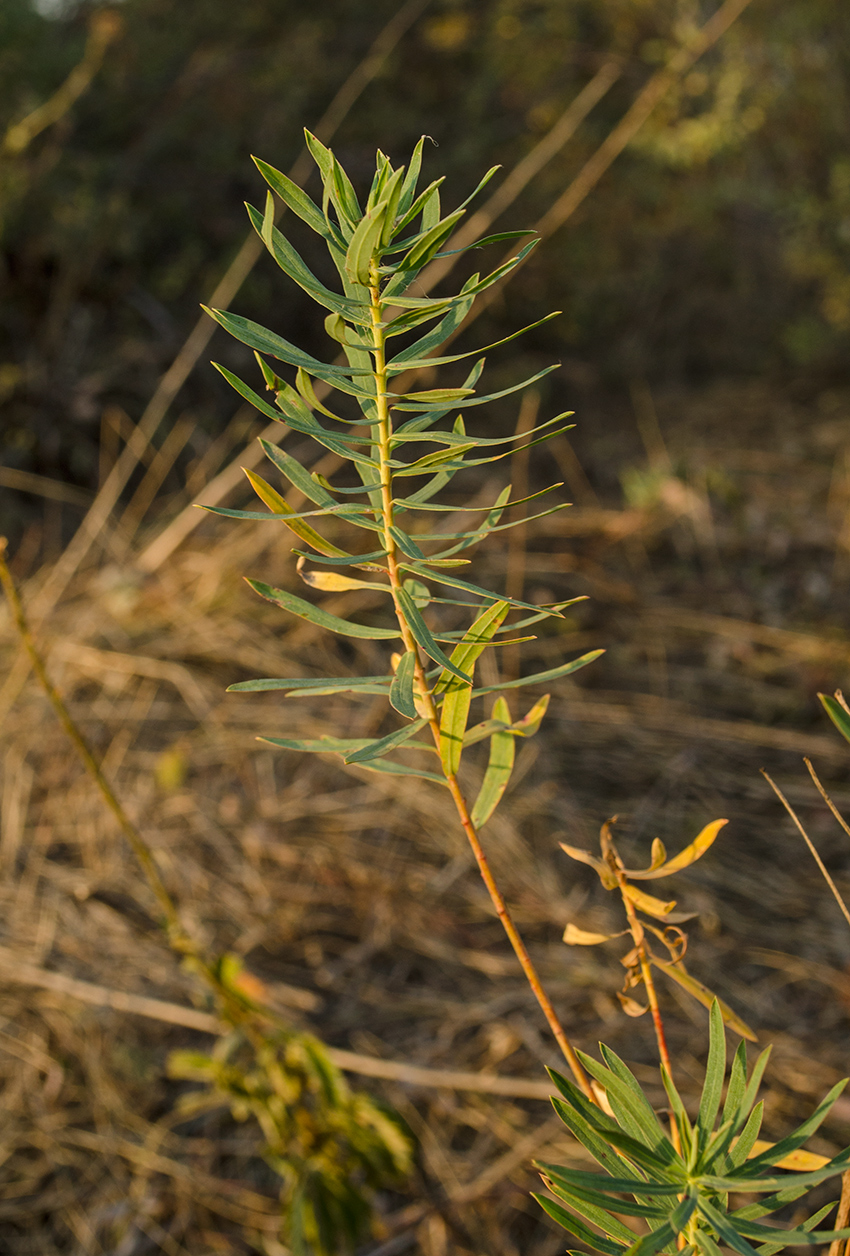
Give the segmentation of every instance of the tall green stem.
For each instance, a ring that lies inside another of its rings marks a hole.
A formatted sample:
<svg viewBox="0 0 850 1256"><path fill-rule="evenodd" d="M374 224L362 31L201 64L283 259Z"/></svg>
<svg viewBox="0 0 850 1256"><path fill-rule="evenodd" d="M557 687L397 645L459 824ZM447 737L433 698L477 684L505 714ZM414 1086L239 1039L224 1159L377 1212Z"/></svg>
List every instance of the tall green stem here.
<svg viewBox="0 0 850 1256"><path fill-rule="evenodd" d="M413 654L416 687L422 711L427 719L438 756L440 752L440 717L428 685L420 651L411 632L398 596L402 586L395 540L392 534L393 518L393 495L392 470L390 466L392 427L389 403L385 345L380 288L377 267L373 264L371 271L370 292L379 455L384 538L389 578L393 593L395 611L405 649ZM577 1083L592 1102L597 1102L589 1080L543 986L529 953L513 921L504 898L497 884L456 775L446 773L446 781L463 828L495 910L556 1041L570 1068Z"/></svg>

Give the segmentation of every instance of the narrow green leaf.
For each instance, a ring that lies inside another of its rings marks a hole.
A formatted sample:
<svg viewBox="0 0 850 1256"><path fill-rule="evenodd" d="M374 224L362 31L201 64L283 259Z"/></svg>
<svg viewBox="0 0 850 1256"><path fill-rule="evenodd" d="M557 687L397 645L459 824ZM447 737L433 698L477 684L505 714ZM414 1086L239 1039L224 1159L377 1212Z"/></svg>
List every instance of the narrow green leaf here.
<svg viewBox="0 0 850 1256"><path fill-rule="evenodd" d="M703 1195L700 1201L700 1209L702 1214L716 1232L720 1240L742 1256L757 1256L754 1248L739 1232L727 1214L710 1203L709 1199Z"/></svg>
<svg viewBox="0 0 850 1256"><path fill-rule="evenodd" d="M317 505L331 507L338 505L335 499L316 482L311 475L297 460L280 448L264 439L260 439L260 444L266 456L281 473L306 497Z"/></svg>
<svg viewBox="0 0 850 1256"><path fill-rule="evenodd" d="M660 1069L663 1083L680 1136L683 1158L689 1160L693 1145L693 1128L675 1084L663 1062L661 1062Z"/></svg>
<svg viewBox="0 0 850 1256"><path fill-rule="evenodd" d="M407 557L414 559L424 559L424 554L414 540L396 525L392 525L389 530L396 544Z"/></svg>
<svg viewBox="0 0 850 1256"><path fill-rule="evenodd" d="M318 234L325 238L332 238L331 228L320 209L302 189L285 175L257 157L252 158L261 175L289 209L305 222Z"/></svg>
<svg viewBox="0 0 850 1256"><path fill-rule="evenodd" d="M333 179L339 204L352 225L356 224L363 215L353 186L347 174L331 150L331 155Z"/></svg>
<svg viewBox="0 0 850 1256"><path fill-rule="evenodd" d="M466 245L459 249L451 250L439 253L435 256L439 258L458 255L473 249L480 249L496 243L522 238L535 233L531 230L517 230L498 233L483 237Z"/></svg>
<svg viewBox="0 0 850 1256"><path fill-rule="evenodd" d="M420 174L424 143L427 137L422 135L414 148L403 183L400 196L398 209L400 214L405 214L414 200L416 186Z"/></svg>
<svg viewBox="0 0 850 1256"><path fill-rule="evenodd" d="M462 315L458 312L464 307L457 307L444 320L449 326L443 331L443 323L426 336L400 353L387 364L388 372L391 376L404 370L425 368L448 364L471 357L477 358L495 348L503 345L548 322L559 315L562 311L556 311L508 336L481 348L454 355L435 357L423 357L425 342L430 342L426 347L432 347L442 344L454 328L451 322L457 325L466 317L466 311ZM518 439L516 435L509 439Z"/></svg>
<svg viewBox="0 0 850 1256"><path fill-rule="evenodd" d="M465 452L475 447L473 443L469 442L464 444L433 452L424 456L412 463L403 463L396 460L389 460L389 465L394 469L394 478L404 478L428 474L443 463L453 463L452 470L458 470L463 469L462 459Z"/></svg>
<svg viewBox="0 0 850 1256"><path fill-rule="evenodd" d="M347 755L344 761L348 764L353 764L370 760L380 758L410 739L426 724L427 720L420 718L413 723L382 738L370 741L366 746ZM431 749L431 747L422 745L422 749Z"/></svg>
<svg viewBox="0 0 850 1256"><path fill-rule="evenodd" d="M265 678L235 683L227 688L226 692L256 692L276 690L303 691L307 692L316 689L323 689L331 685L338 686L338 692L366 690L371 692L377 689L386 693L391 678L380 676L368 676L366 677L320 678Z"/></svg>
<svg viewBox="0 0 850 1256"><path fill-rule="evenodd" d="M447 783L444 776L384 759L379 759L359 763L355 765L364 769L390 775L415 777L428 780L441 785L445 787Z"/></svg>
<svg viewBox="0 0 850 1256"><path fill-rule="evenodd" d="M552 1102L557 1114L576 1139L583 1145L600 1164L611 1172L620 1171L623 1167L623 1162L600 1135L594 1124L585 1119L572 1102L566 1103L561 1099L553 1097Z"/></svg>
<svg viewBox="0 0 850 1256"><path fill-rule="evenodd" d="M655 1155L661 1158L663 1163L672 1163L677 1157L657 1117L639 1087L635 1091L635 1080L629 1072L630 1082L610 1069L601 1065L592 1057L581 1052L579 1058L586 1069L606 1090L610 1104L621 1126L634 1138L638 1139Z"/></svg>
<svg viewBox="0 0 850 1256"><path fill-rule="evenodd" d="M761 1052L757 1060L747 1086L742 1104L743 1111L747 1113L754 1103L760 1086L762 1078L772 1052L772 1046L768 1046L765 1050Z"/></svg>
<svg viewBox="0 0 850 1256"><path fill-rule="evenodd" d="M262 736L257 739L280 748L290 749L304 753L325 753L346 754L370 744L368 739L343 739L326 736L316 739L291 739Z"/></svg>
<svg viewBox="0 0 850 1256"><path fill-rule="evenodd" d="M453 677L446 689L441 713L440 736L440 752L443 768L447 776L456 776L460 766L464 738L471 699L471 684L463 684Z"/></svg>
<svg viewBox="0 0 850 1256"><path fill-rule="evenodd" d="M439 189L446 179L442 176L428 185L410 204L407 208L402 210L402 215L395 226L394 233L396 237L436 200L437 206L436 214L439 218ZM407 241L400 241L392 251L396 252L409 245ZM404 190L402 195L404 199Z"/></svg>
<svg viewBox="0 0 850 1256"><path fill-rule="evenodd" d="M436 572L409 562L409 564L401 564L405 570L414 571L416 574L432 580L439 584L458 589L476 596L485 598L493 602L504 602L507 606L520 608L533 611L539 611L539 607L534 604L501 595L480 586L472 584L450 575ZM549 615L562 618L559 612L550 609Z"/></svg>
<svg viewBox="0 0 850 1256"><path fill-rule="evenodd" d="M295 517L296 513L289 503L258 474L249 469L243 468L245 473L256 493L273 514L283 516L283 522L297 537L321 554L349 558L348 553L325 539L309 525Z"/></svg>
<svg viewBox="0 0 850 1256"><path fill-rule="evenodd" d="M593 1249L607 1256L622 1256L627 1250L625 1244L613 1242L598 1235L576 1217L556 1202L544 1196L532 1192L532 1196L540 1205L548 1215L565 1229Z"/></svg>
<svg viewBox="0 0 850 1256"><path fill-rule="evenodd" d="M706 1070L697 1123L705 1144L714 1127L720 1104L725 1073L726 1055L726 1041L722 1015L718 1001L715 998L710 1007L710 1028L709 1049Z"/></svg>
<svg viewBox="0 0 850 1256"><path fill-rule="evenodd" d="M281 269L319 304L325 308L351 321L364 326L370 326L369 309L362 304L341 296L329 289L311 272L297 252L274 224L273 217L273 204L269 203L264 214L251 205L246 206L252 225Z"/></svg>
<svg viewBox="0 0 850 1256"><path fill-rule="evenodd" d="M740 1122L742 1104L746 1088L747 1074L747 1055L746 1040L742 1039L738 1046L733 1060L722 1117L723 1121L730 1120L736 1123Z"/></svg>
<svg viewBox="0 0 850 1256"><path fill-rule="evenodd" d="M850 1228L820 1231L806 1224L800 1228L779 1231L782 1241L782 1247L828 1243L838 1240L850 1239ZM735 1221L736 1228L744 1236L760 1240L777 1240L777 1228L746 1221ZM835 1207L835 1202L826 1206L826 1212Z"/></svg>
<svg viewBox="0 0 850 1256"><path fill-rule="evenodd" d="M347 343L346 337L347 325L342 317L337 314L331 313L325 318L324 323L325 331L330 338L343 345Z"/></svg>
<svg viewBox="0 0 850 1256"><path fill-rule="evenodd" d="M567 1182L559 1189L560 1166L539 1162L534 1163L546 1176L551 1190L571 1206L574 1200L584 1202L606 1211L615 1204L618 1214L657 1219L664 1219L669 1215L669 1209L658 1205L649 1205L619 1198L613 1199L602 1192L579 1187Z"/></svg>
<svg viewBox="0 0 850 1256"><path fill-rule="evenodd" d="M342 619L284 590L275 588L259 581L247 579L249 586L262 597L303 619L341 635L367 639L397 639L400 635L399 629L384 629L356 623Z"/></svg>
<svg viewBox="0 0 850 1256"><path fill-rule="evenodd" d="M404 167L400 167L387 181L381 199L386 200L387 204L381 241L382 251L388 247L392 239L402 193L405 172Z"/></svg>
<svg viewBox="0 0 850 1256"><path fill-rule="evenodd" d="M461 208L422 232L417 241L398 265L399 271L409 271L421 269L432 258L449 236L464 213ZM432 199L425 206L426 213L429 206L434 203Z"/></svg>
<svg viewBox="0 0 850 1256"><path fill-rule="evenodd" d="M443 344L465 319L474 301L474 296L465 297L465 289L478 280L476 275L464 287L454 303L442 319L439 324L395 356L389 365L393 367L392 374L396 374L407 368L407 364L418 361L430 361L426 356L430 350ZM384 326L385 337L390 338L405 331L405 324L401 325L394 319Z"/></svg>
<svg viewBox="0 0 850 1256"><path fill-rule="evenodd" d="M802 1146L819 1127L829 1113L846 1086L848 1079L845 1078L833 1087L810 1116L789 1136L779 1141L767 1151L763 1152L747 1162L748 1169L752 1170L775 1165L791 1152Z"/></svg>
<svg viewBox="0 0 850 1256"><path fill-rule="evenodd" d="M230 334L259 352L270 355L297 367L301 366L320 379L327 375L343 378L355 375L369 375L369 370L322 363L273 332L252 321L226 311L214 310L202 305L204 310Z"/></svg>
<svg viewBox="0 0 850 1256"><path fill-rule="evenodd" d="M614 1195L627 1194L649 1198L674 1198L682 1192L682 1181L648 1181L643 1179L620 1177L581 1170L573 1170L561 1165L560 1176L566 1183L572 1182L579 1187L609 1192ZM600 1131L604 1138L623 1132L612 1122L611 1127ZM622 1169L629 1168L620 1161ZM653 1160L657 1158L651 1153Z"/></svg>
<svg viewBox="0 0 850 1256"><path fill-rule="evenodd" d="M411 651L406 651L399 663L393 679L389 694L390 704L401 714L410 719L416 719L418 714L414 701L415 654Z"/></svg>
<svg viewBox="0 0 850 1256"><path fill-rule="evenodd" d="M488 766L472 811L471 819L475 828L480 829L492 815L502 798L513 770L515 751L515 740L508 732L495 732L490 740L490 750ZM510 724L510 712L506 700L500 696L494 704L493 713L495 718Z"/></svg>
<svg viewBox="0 0 850 1256"><path fill-rule="evenodd" d="M316 411L337 422L346 422L347 420L341 418L325 406L316 394L310 376L304 369L299 367L297 371L296 384L297 391L311 411Z"/></svg>
<svg viewBox="0 0 850 1256"><path fill-rule="evenodd" d="M387 202L384 201L364 216L357 226L348 245L345 262L346 268L352 279L365 286L369 286L371 277L370 271L373 255L378 251L386 217Z"/></svg>
<svg viewBox="0 0 850 1256"><path fill-rule="evenodd" d="M841 701L819 692L818 696L834 725L846 740L850 742L850 716Z"/></svg>
<svg viewBox="0 0 850 1256"><path fill-rule="evenodd" d="M850 1169L850 1151L846 1151L831 1161L822 1169L804 1173L795 1172L791 1175L767 1177L760 1175L760 1169L751 1170L754 1161L747 1161L746 1172L724 1175L704 1174L699 1177L699 1185L724 1193L735 1192L767 1193L807 1187L818 1184Z"/></svg>
<svg viewBox="0 0 850 1256"><path fill-rule="evenodd" d="M471 678L458 669L446 656L434 639L430 631L421 616L411 596L407 590L403 589L398 594L399 602L411 632L417 643L429 657L463 681L471 684ZM391 635L400 635L395 632Z"/></svg>
<svg viewBox="0 0 850 1256"><path fill-rule="evenodd" d="M214 362L210 363L239 394L261 413L279 422L284 422L281 414L238 377L219 363Z"/></svg>
<svg viewBox="0 0 850 1256"><path fill-rule="evenodd" d="M466 631L462 639L452 652L451 661L454 666L461 669L464 675L468 671L471 680L475 663L504 620L509 610L509 604L503 600L497 600L482 611ZM444 673L440 678L435 688L437 692L450 685L450 677Z"/></svg>
<svg viewBox="0 0 850 1256"><path fill-rule="evenodd" d="M554 1195L568 1204L570 1208L582 1218L598 1228L608 1237L617 1241L634 1242L634 1233L609 1209L612 1202L601 1195L602 1205L594 1199L596 1192L565 1186L561 1182L546 1175L544 1180L548 1188ZM619 1211L627 1214L631 1211L628 1206ZM621 1200L615 1201L619 1205Z"/></svg>
<svg viewBox="0 0 850 1256"><path fill-rule="evenodd" d="M430 591L427 586L419 581L411 579L408 579L403 582L403 587L411 597L418 610L423 610L431 603L432 599Z"/></svg>
<svg viewBox="0 0 850 1256"><path fill-rule="evenodd" d="M594 661L603 654L605 650L595 650L559 667L514 681L504 682L499 685L485 687L473 690L473 697L483 696L488 693L523 687L534 684L545 683L573 673Z"/></svg>
<svg viewBox="0 0 850 1256"><path fill-rule="evenodd" d="M532 376L498 392L484 396L467 398L462 402L464 410L474 406L484 405L528 388L558 368L559 364L555 363ZM398 411L413 412L426 412L432 408L436 408L439 403L401 401L393 403L393 409ZM530 441L520 448L528 448L540 442L536 441ZM545 439L550 439L555 433L550 433Z"/></svg>

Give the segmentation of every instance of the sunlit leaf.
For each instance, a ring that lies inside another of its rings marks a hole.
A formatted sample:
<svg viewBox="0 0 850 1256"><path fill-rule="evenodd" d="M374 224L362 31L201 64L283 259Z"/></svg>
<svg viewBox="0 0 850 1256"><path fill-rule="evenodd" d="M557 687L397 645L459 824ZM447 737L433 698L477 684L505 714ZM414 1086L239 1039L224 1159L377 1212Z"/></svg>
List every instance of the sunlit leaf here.
<svg viewBox="0 0 850 1256"><path fill-rule="evenodd" d="M274 514L283 516L287 527L300 539L320 553L325 553L331 556L349 557L346 552L325 539L309 525L296 517L296 513L281 495L260 476L251 470L243 468L247 477L258 495Z"/></svg>
<svg viewBox="0 0 850 1256"><path fill-rule="evenodd" d="M247 579L249 586L262 597L303 619L341 635L369 639L393 639L401 636L398 628L388 629L359 624L338 617L284 590L275 588L257 580Z"/></svg>
<svg viewBox="0 0 850 1256"><path fill-rule="evenodd" d="M721 829L729 822L725 818L710 823L704 828L693 842L676 856L661 865L651 864L650 868L642 871L628 871L627 876L634 880L649 880L668 876L680 871L694 863L710 848Z"/></svg>
<svg viewBox="0 0 850 1256"><path fill-rule="evenodd" d="M513 769L515 753L514 738L510 734L497 730L491 737L488 766L472 811L471 817L474 827L479 828L485 824L499 804L507 786ZM507 724L511 721L510 711L506 700L500 696L494 704L493 715L497 721Z"/></svg>
<svg viewBox="0 0 850 1256"><path fill-rule="evenodd" d="M613 933L602 933L585 930L569 922L566 927L562 940L569 945L591 946L600 944L610 940L624 936L625 930Z"/></svg>
<svg viewBox="0 0 850 1256"><path fill-rule="evenodd" d="M844 700L843 695L839 689L833 698L821 693L817 695L837 729L847 741L850 741L850 713Z"/></svg>
<svg viewBox="0 0 850 1256"><path fill-rule="evenodd" d="M389 693L389 700L394 709L407 718L415 719L418 713L416 709L414 697L415 654L411 651L406 651L402 656L398 664Z"/></svg>
<svg viewBox="0 0 850 1256"><path fill-rule="evenodd" d="M617 887L617 879L612 870L607 863L585 850L560 842L560 848L573 859L595 869L605 889L612 890Z"/></svg>
<svg viewBox="0 0 850 1256"><path fill-rule="evenodd" d="M382 738L371 741L366 745L346 755L345 763L352 764L382 757L411 739L425 725L426 720L421 718L413 723ZM430 749L430 746L422 746L423 749Z"/></svg>
<svg viewBox="0 0 850 1256"><path fill-rule="evenodd" d="M309 586L325 592L339 592L353 590L381 591L391 594L392 590L390 585L366 581L346 576L336 572L332 572L309 570L305 568L305 560L302 556L298 561L296 568L302 581Z"/></svg>
<svg viewBox="0 0 850 1256"><path fill-rule="evenodd" d="M647 894L634 886L626 884L622 888L622 893L642 912L655 918L663 920L668 917L675 907L675 901L663 901Z"/></svg>
<svg viewBox="0 0 850 1256"><path fill-rule="evenodd" d="M652 964L687 991L707 1008L711 1007L713 1001L717 999L724 1022L738 1034L751 1041L757 1041L757 1037L753 1030L730 1008L702 983L690 975L680 962L670 963L652 955Z"/></svg>
<svg viewBox="0 0 850 1256"><path fill-rule="evenodd" d="M315 689L324 689L329 686L337 686L339 692L350 691L387 692L392 678L379 676L367 676L365 677L319 678L266 678L240 682L230 685L225 692L255 692L275 690L302 691L308 692Z"/></svg>

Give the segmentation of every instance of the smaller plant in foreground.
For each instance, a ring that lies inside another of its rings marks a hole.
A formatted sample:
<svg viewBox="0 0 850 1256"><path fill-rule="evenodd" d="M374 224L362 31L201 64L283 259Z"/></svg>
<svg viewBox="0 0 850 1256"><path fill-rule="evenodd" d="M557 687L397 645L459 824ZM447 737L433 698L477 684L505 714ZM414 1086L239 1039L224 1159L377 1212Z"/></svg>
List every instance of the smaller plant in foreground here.
<svg viewBox="0 0 850 1256"><path fill-rule="evenodd" d="M649 865L643 869L627 869L612 838L612 826L617 817L602 826L600 834L600 857L565 843L560 846L571 858L592 867L606 890L620 892L627 923L627 929L608 934L583 929L571 922L566 927L563 939L568 945L592 946L630 935L633 946L620 962L626 970L625 987L617 996L626 1015L638 1017L651 1010L661 1060L671 1077L673 1072L654 982L653 969L657 969L707 1008L716 1001L724 1021L742 1037L757 1040L753 1030L707 987L686 970L683 960L687 947L687 937L677 925L693 918L694 912L675 912L677 901L657 899L633 883L658 880L683 871L706 853L727 821L721 818L705 826L695 839L677 855L669 860L663 843L657 837L652 844ZM666 959L657 955L650 946L647 933L658 940L668 953ZM629 992L642 984L646 992L647 1005L637 1002ZM660 922L663 927L641 920L642 915Z"/></svg>
<svg viewBox="0 0 850 1256"><path fill-rule="evenodd" d="M401 1184L411 1169L412 1143L396 1116L364 1092L352 1091L320 1042L308 1034L267 1027L260 1037L237 1027L217 1040L211 1052L175 1051L169 1057L170 1076L200 1082L203 1088L184 1095L178 1109L187 1116L227 1106L236 1121L256 1120L264 1137L263 1157L280 1179L286 1219L286 1239L294 1254L311 1252L337 1256L369 1235L373 1192L378 1188ZM238 977L238 960L227 956L226 966Z"/></svg>
<svg viewBox="0 0 850 1256"><path fill-rule="evenodd" d="M579 1051L580 1061L605 1094L610 1115L591 1102L571 1081L550 1069L561 1096L552 1102L568 1129L604 1169L602 1175L538 1162L546 1186L554 1197L534 1196L549 1215L579 1240L604 1256L651 1256L657 1252L720 1256L722 1245L744 1256L771 1256L789 1246L830 1242L850 1238L850 1229L816 1230L836 1202L822 1207L799 1228L784 1230L759 1222L805 1194L813 1186L850 1169L850 1148L814 1171L779 1176L775 1170L817 1130L846 1085L846 1079L835 1086L808 1119L794 1133L759 1152L757 1142L764 1106L755 1100L771 1048L761 1053L748 1079L745 1042L741 1042L735 1055L722 1112L721 1103L726 1066L726 1045L721 1009L715 1000L710 1012L710 1042L705 1079L696 1120L691 1121L667 1068L660 1066L677 1145L672 1142L633 1074L613 1051L601 1045L603 1064ZM730 1208L730 1194L763 1195L765 1199ZM620 1217L632 1217L647 1228L641 1236L623 1222Z"/></svg>

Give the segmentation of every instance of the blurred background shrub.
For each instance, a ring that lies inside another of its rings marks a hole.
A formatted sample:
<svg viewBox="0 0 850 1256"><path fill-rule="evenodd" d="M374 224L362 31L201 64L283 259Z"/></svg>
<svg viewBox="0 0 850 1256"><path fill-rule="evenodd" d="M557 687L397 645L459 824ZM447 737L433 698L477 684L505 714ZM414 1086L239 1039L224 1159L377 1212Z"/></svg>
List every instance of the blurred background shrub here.
<svg viewBox="0 0 850 1256"><path fill-rule="evenodd" d="M259 178L247 158L252 151L285 170L301 151L301 126L312 124L398 6L397 0L239 0L127 0L111 9L71 0L4 0L0 14L0 270L0 465L43 475L91 491L174 356L247 231L241 200L259 196ZM636 378L674 387L732 375L817 380L818 387L844 383L850 311L849 9L824 0L755 3L666 99L591 197L512 283L509 312L497 302L486 314L488 339L553 307L565 311L515 352L565 363L553 386L569 405L578 390L619 389ZM566 146L497 225L502 230L535 222L569 182L671 49L717 7L699 0L431 0L344 122L333 144L347 168L364 176L376 143L396 159L425 131L438 143L451 198L465 195L481 167L500 161L507 170L529 150L612 52L622 59L622 76ZM192 423L180 468L184 476L231 417L232 404L204 355L177 401ZM309 347L321 331L304 298L282 290L269 266L259 265L234 304ZM28 140L21 126L88 57L91 73L75 101ZM0 524L14 539L43 503L17 492L4 494ZM98 20L112 19L97 67L91 60Z"/></svg>

